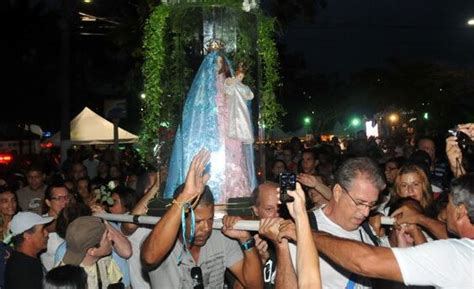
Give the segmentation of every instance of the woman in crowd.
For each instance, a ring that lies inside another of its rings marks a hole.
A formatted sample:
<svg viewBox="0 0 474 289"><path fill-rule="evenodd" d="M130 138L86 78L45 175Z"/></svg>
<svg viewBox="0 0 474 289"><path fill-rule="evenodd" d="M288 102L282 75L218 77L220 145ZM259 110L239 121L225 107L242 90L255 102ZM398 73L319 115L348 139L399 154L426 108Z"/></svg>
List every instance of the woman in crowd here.
<svg viewBox="0 0 474 289"><path fill-rule="evenodd" d="M270 180L277 183L279 182L279 177L280 173L287 172L288 170L285 161L281 160L282 159L278 159L274 161L271 167L271 175Z"/></svg>
<svg viewBox="0 0 474 289"><path fill-rule="evenodd" d="M414 199L420 203L425 210L432 204L433 200L433 195L431 189L431 185L428 178L423 170L418 165L409 164L401 167L395 179L395 183L394 190L397 198L404 198L408 197Z"/></svg>
<svg viewBox="0 0 474 289"><path fill-rule="evenodd" d="M79 198L81 198L83 202L84 203L89 206L92 207L97 204L96 203L96 197L92 189L91 183L88 177L83 177L78 180L76 184L76 192Z"/></svg>
<svg viewBox="0 0 474 289"><path fill-rule="evenodd" d="M391 193L393 193L393 189L395 181L395 180L402 165L404 159L401 157L396 157L398 158L393 158L389 159L385 164L384 169L385 178L386 176L387 185Z"/></svg>
<svg viewBox="0 0 474 289"><path fill-rule="evenodd" d="M15 193L10 189L6 186L0 186L0 222L1 226L0 228L1 232L0 237L2 242L8 234L10 221L16 213L18 208L17 203L17 199Z"/></svg>
<svg viewBox="0 0 474 289"><path fill-rule="evenodd" d="M438 239L443 239L447 238L447 232L445 224L437 220L435 216L430 216L427 214L433 204L433 197L429 180L424 171L418 165L409 164L401 167L395 181L395 190L396 196L392 202L392 204L400 198L411 198L419 202L423 209L421 213L408 206L403 206L392 213L392 216L397 216L397 224L405 224L407 223L420 225L421 226L434 237Z"/></svg>

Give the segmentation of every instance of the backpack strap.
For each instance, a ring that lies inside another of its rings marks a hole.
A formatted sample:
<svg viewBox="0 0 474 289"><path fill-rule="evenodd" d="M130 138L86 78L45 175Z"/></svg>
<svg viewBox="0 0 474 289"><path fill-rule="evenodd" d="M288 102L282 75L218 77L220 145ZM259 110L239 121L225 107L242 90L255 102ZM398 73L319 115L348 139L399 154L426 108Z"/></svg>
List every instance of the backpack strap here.
<svg viewBox="0 0 474 289"><path fill-rule="evenodd" d="M310 226L313 231L318 231L318 226L316 218L313 211L308 211L310 212L307 212L309 220Z"/></svg>
<svg viewBox="0 0 474 289"><path fill-rule="evenodd" d="M369 223L368 220L365 220L361 225L363 229L367 234L375 246L380 246L380 242L378 237L373 233L372 228L371 228Z"/></svg>

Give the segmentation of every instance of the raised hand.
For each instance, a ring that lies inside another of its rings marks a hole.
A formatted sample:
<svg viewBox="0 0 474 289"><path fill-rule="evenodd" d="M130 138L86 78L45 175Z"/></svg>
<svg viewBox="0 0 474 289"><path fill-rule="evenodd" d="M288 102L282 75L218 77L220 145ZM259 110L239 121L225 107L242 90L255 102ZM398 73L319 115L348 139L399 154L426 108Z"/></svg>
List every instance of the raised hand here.
<svg viewBox="0 0 474 289"><path fill-rule="evenodd" d="M302 215L303 215L307 214L306 209L306 203L304 191L302 189L300 183L296 183L296 190L294 191L288 191L287 194L294 198L294 202L287 202L286 205L288 209L290 214L295 220L295 221Z"/></svg>
<svg viewBox="0 0 474 289"><path fill-rule="evenodd" d="M411 235L407 233L407 227L410 226L415 226L417 225L409 224L402 224L402 225L395 229L396 236L397 242L397 247L405 248L406 247L410 247L414 245L414 240Z"/></svg>
<svg viewBox="0 0 474 289"><path fill-rule="evenodd" d="M471 139L472 140L474 140L474 123L467 123L465 124L460 124L458 125L458 129L467 134Z"/></svg>
<svg viewBox="0 0 474 289"><path fill-rule="evenodd" d="M396 218L396 223L397 225L406 224L418 224L419 222L419 218L424 215L412 206L408 205L403 205L403 206L394 211L391 216Z"/></svg>
<svg viewBox="0 0 474 289"><path fill-rule="evenodd" d="M320 180L315 176L310 174L300 173L297 177L297 181L303 185L308 187L311 188L315 188L320 182Z"/></svg>
<svg viewBox="0 0 474 289"><path fill-rule="evenodd" d="M446 139L446 155L447 155L451 170L455 176L456 177L457 177L463 174L462 161L462 153L457 142L457 138L455 136L451 136Z"/></svg>
<svg viewBox="0 0 474 289"><path fill-rule="evenodd" d="M178 197L178 201L191 202L197 197L201 195L207 182L209 179L209 174L203 174L206 166L209 161L210 157L210 152L202 148L193 158L188 170L183 191Z"/></svg>

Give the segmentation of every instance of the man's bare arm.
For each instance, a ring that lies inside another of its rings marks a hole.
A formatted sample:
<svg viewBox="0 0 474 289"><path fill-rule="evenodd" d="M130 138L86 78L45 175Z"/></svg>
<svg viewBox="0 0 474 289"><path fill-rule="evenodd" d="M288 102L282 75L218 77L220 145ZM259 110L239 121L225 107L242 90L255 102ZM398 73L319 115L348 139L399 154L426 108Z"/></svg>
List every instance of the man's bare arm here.
<svg viewBox="0 0 474 289"><path fill-rule="evenodd" d="M209 160L210 156L209 152L201 150L193 159L189 167L183 191L175 200L170 208L155 226L150 234L143 243L141 250L141 259L144 265L148 267L153 267L162 262L173 246L176 241L177 236L181 222L181 214L182 206L186 203L191 203L203 192L205 184L209 178L208 174L203 175L204 169Z"/></svg>
<svg viewBox="0 0 474 289"><path fill-rule="evenodd" d="M275 280L275 289L297 288L297 280L296 273L293 267L291 257L289 250L289 242L285 239L279 244L275 244L276 255L277 263L277 272Z"/></svg>
<svg viewBox="0 0 474 289"><path fill-rule="evenodd" d="M313 233L313 239L319 251L328 257L337 264L352 272L366 277L386 279L400 282L404 282L402 276L399 266L393 253L389 248L370 246L360 242L345 239L333 236L323 233Z"/></svg>

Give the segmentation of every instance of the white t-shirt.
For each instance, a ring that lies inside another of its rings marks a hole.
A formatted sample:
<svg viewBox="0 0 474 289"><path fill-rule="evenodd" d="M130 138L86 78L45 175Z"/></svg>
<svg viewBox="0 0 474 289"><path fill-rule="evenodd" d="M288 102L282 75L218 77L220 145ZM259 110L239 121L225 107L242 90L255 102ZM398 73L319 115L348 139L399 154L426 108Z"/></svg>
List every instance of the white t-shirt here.
<svg viewBox="0 0 474 289"><path fill-rule="evenodd" d="M147 281L148 279L148 273L143 270L140 257L140 249L144 241L151 231L149 228L139 227L133 234L127 237L131 243L132 251L132 255L127 261L129 266L130 272L130 276L131 284L134 289L149 289L151 284Z"/></svg>
<svg viewBox="0 0 474 289"><path fill-rule="evenodd" d="M50 269L54 268L55 264L54 260L57 249L64 241L56 232L52 232L48 234L47 250L40 255L40 259L46 270L47 271L52 270Z"/></svg>
<svg viewBox="0 0 474 289"><path fill-rule="evenodd" d="M429 285L438 288L470 288L474 288L474 240L464 238L462 239L453 239L441 240L425 243L418 246L406 248L391 248L394 254L400 268L405 285Z"/></svg>
<svg viewBox="0 0 474 289"><path fill-rule="evenodd" d="M320 268L322 283L322 288L324 289L335 288L333 289L350 288L358 289L367 288L372 288L370 278L363 277L352 273L333 263L326 256L320 256ZM314 211L313 212L316 218L318 226L318 230L321 231L327 232L335 236L358 241L371 245L374 245L369 236L362 227L360 227L353 231L347 231L331 220L324 214L323 209L325 208L321 208Z"/></svg>

